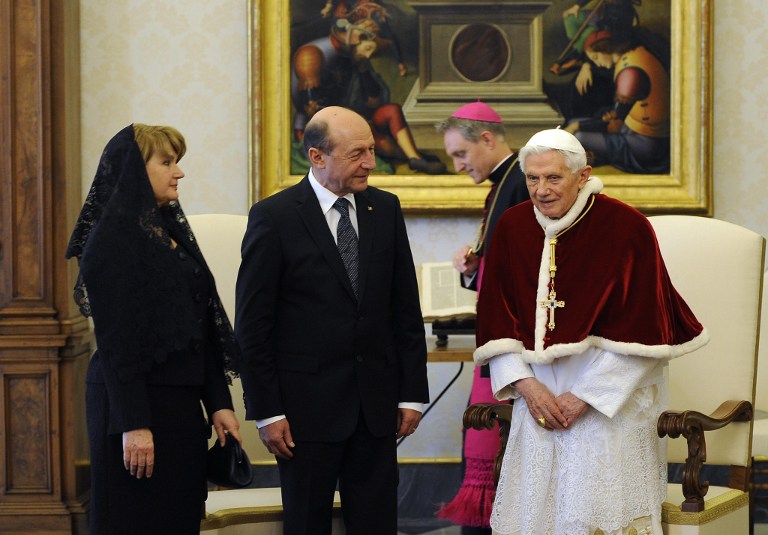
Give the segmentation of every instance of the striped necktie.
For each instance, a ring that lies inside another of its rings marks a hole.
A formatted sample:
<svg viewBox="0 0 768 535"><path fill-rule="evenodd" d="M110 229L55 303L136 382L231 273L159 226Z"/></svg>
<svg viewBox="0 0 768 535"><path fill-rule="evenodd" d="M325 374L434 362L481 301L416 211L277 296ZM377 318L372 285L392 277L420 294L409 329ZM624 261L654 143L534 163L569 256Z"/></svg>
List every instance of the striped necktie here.
<svg viewBox="0 0 768 535"><path fill-rule="evenodd" d="M332 206L340 213L340 218L337 229L337 244L339 251L352 285L356 297L358 297L358 269L359 265L358 250L358 237L351 223L349 215L349 201L345 198L339 197Z"/></svg>

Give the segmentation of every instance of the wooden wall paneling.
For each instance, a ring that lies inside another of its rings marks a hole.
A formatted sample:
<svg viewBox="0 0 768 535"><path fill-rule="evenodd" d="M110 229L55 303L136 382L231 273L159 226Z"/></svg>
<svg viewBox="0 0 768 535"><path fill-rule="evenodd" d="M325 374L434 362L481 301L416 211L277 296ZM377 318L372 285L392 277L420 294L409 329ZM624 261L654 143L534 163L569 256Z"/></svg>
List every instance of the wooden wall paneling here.
<svg viewBox="0 0 768 535"><path fill-rule="evenodd" d="M51 1L51 69L54 88L51 95L52 113L52 197L54 201L52 209L53 277L53 304L58 313L60 332L66 336L66 343L59 351L59 390L61 415L62 497L73 518L72 533L87 533L86 515L90 484L90 466L85 418L85 376L93 338L88 322L80 313L72 298L72 291L77 274L77 261L65 260L65 253L71 231L79 214L83 199L81 190L82 170L81 164L80 103L80 59L79 2L68 0Z"/></svg>
<svg viewBox="0 0 768 535"><path fill-rule="evenodd" d="M12 173L11 140L11 132L13 113L11 101L11 79L10 75L12 70L11 51L11 40L12 36L10 10L10 0L0 0L0 114L0 179L0 267L0 308L4 307L8 300L11 293L10 268L9 254L11 256L11 182L10 177Z"/></svg>
<svg viewBox="0 0 768 535"><path fill-rule="evenodd" d="M84 404L85 374L92 337L88 324L74 306L71 295L77 264L63 259L69 234L81 206L80 147L79 3L75 0L0 0L0 223L0 463L0 533L85 533L88 496L88 459Z"/></svg>

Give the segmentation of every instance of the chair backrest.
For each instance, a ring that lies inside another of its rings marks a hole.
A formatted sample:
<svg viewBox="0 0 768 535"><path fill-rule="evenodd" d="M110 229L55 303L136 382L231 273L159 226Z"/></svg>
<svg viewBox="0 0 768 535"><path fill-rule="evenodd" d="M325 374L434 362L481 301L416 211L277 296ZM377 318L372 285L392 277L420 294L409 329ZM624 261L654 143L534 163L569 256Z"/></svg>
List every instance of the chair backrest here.
<svg viewBox="0 0 768 535"><path fill-rule="evenodd" d="M241 245L247 224L247 216L243 215L217 214L203 214L186 216L194 233L207 264L215 278L217 289L230 321L234 321L235 303L235 287L240 261L240 255Z"/></svg>
<svg viewBox="0 0 768 535"><path fill-rule="evenodd" d="M711 335L710 343L695 352L672 360L669 366L670 409L693 410L709 414L725 400L747 400L754 404L761 287L763 279L765 241L763 237L747 229L720 220L691 216L657 216L649 218L655 230L663 256L673 284ZM706 434L707 464L749 466L752 422L733 424ZM687 452L685 440L668 440L668 457L670 462L684 462Z"/></svg>
<svg viewBox="0 0 768 535"><path fill-rule="evenodd" d="M230 321L234 323L235 303L235 287L241 259L241 246L247 225L247 215L211 214L189 215L188 219L204 257L215 279L218 292ZM235 412L241 425L240 430L243 439L243 446L252 462L256 462L273 459L262 445L255 425L245 422L245 412L243 404L243 390L239 379L235 379L230 389L235 408Z"/></svg>
<svg viewBox="0 0 768 535"><path fill-rule="evenodd" d="M755 401L755 409L768 413L768 271L766 271L764 277L762 302L760 339L758 357L757 383Z"/></svg>

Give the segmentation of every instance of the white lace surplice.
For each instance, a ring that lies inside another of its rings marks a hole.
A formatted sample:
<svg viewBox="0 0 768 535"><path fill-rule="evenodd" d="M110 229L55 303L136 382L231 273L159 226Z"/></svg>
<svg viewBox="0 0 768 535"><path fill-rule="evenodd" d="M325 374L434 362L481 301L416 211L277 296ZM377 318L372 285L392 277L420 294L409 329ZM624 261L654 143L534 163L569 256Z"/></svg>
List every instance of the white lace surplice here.
<svg viewBox="0 0 768 535"><path fill-rule="evenodd" d="M550 365L528 365L516 354L505 354L491 359L492 386L498 398L517 398L513 407L511 428L491 519L495 533L516 535L591 535L598 527L606 534L621 534L629 526L635 527L637 533L661 534L661 504L666 494L666 443L656 435L656 420L667 404L667 392L663 361L648 358L619 355L592 347L582 354L557 359ZM556 396L569 391L591 406L577 422L564 431L548 431L539 427L530 414L526 402L509 384L517 379L534 375Z"/></svg>

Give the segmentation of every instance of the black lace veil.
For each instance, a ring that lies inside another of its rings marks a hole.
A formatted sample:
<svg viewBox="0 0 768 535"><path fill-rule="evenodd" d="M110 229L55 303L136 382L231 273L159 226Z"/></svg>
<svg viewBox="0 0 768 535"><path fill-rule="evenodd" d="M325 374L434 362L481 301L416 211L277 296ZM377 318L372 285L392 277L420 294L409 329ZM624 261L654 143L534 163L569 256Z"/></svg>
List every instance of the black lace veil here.
<svg viewBox="0 0 768 535"><path fill-rule="evenodd" d="M191 296L178 279L168 226L175 225L174 231L186 237L205 267L210 281L209 320L208 330L211 349L223 365L228 382L237 375L238 350L231 326L215 288L213 278L204 261L180 204L174 201L161 208L157 206L132 124L119 132L108 142L102 154L96 174L69 242L66 258L77 257L80 268L74 291L74 298L84 316L93 318L99 352L106 353L120 378L128 381L136 372L148 370L154 362L163 362L168 353L188 348L195 330Z"/></svg>

